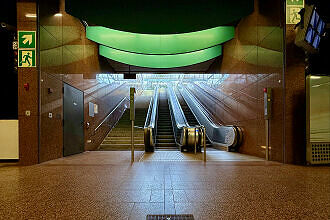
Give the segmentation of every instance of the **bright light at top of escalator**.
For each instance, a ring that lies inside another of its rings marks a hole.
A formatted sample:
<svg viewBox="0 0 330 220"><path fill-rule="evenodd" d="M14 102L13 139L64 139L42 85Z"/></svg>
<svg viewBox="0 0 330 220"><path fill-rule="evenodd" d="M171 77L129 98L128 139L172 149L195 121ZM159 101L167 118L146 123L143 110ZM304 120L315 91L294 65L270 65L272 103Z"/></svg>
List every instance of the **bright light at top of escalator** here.
<svg viewBox="0 0 330 220"><path fill-rule="evenodd" d="M136 80L128 79L124 79L124 74L109 74L103 73L105 74L97 74L96 78L99 83L103 83L110 84L116 82L127 82L132 83L139 84L143 86L147 86L160 85L165 85L169 83L175 84L189 82L205 82L209 84L216 84L218 85L224 82L231 74L166 74L168 73L160 74L154 74L146 73L136 74Z"/></svg>

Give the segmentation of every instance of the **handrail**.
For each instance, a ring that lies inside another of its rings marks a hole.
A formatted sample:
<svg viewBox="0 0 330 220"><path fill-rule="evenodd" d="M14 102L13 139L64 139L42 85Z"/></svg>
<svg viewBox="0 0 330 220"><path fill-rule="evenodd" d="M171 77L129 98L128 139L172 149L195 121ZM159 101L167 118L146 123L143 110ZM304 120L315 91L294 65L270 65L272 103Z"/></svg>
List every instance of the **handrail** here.
<svg viewBox="0 0 330 220"><path fill-rule="evenodd" d="M148 126L150 122L151 113L152 109L153 97L151 97L149 104L149 105L146 118L145 122L144 127L148 127Z"/></svg>
<svg viewBox="0 0 330 220"><path fill-rule="evenodd" d="M203 131L199 125L193 126L189 125L176 94L172 86L168 86L169 107L171 115L171 117L176 144L179 146L181 151L193 151L195 152L200 151L203 143L202 137L203 135Z"/></svg>
<svg viewBox="0 0 330 220"><path fill-rule="evenodd" d="M196 91L198 94L202 92L206 99L209 99L213 103L217 105L223 107L218 103L223 103L222 100L219 99L208 91L200 86L199 84L193 83L188 84L194 87L192 88L194 89L188 88L187 89L193 94L195 94ZM197 100L201 105L205 107L204 109L211 121L217 120L216 121L221 120L219 117L209 110L209 108L210 106L198 100ZM216 124L223 125L219 122L213 122ZM205 100L204 98L203 100Z"/></svg>
<svg viewBox="0 0 330 220"><path fill-rule="evenodd" d="M152 111L151 115L150 122L149 126L153 128L155 128L157 119L156 118L158 114L157 115L158 111L158 87L157 87L154 92L155 93L154 96L153 102L154 102L152 107Z"/></svg>
<svg viewBox="0 0 330 220"><path fill-rule="evenodd" d="M178 128L185 126L189 126L189 125L184 114L182 109L172 87L170 86L168 86L167 93L168 91L169 101L169 105L172 109L174 114L175 121Z"/></svg>
<svg viewBox="0 0 330 220"><path fill-rule="evenodd" d="M184 114L182 109L172 87L173 86L168 86L167 91L169 99L168 98L170 112L175 140L176 144L181 147L187 144L186 140L185 142L186 136L186 130L189 126L189 125Z"/></svg>
<svg viewBox="0 0 330 220"><path fill-rule="evenodd" d="M237 130L232 126L223 126L215 124L210 116L204 108L204 107L198 100L185 86L181 86L180 91L188 106L192 112L195 116L200 125L204 125L206 129L206 135L212 144L217 144L222 146L229 147L236 146L238 137Z"/></svg>
<svg viewBox="0 0 330 220"><path fill-rule="evenodd" d="M189 90L192 91L193 94L195 90L197 92L195 89L199 90L198 93L199 94L200 92L212 102L212 104L214 104L218 106L230 114L234 113L233 112L233 110L229 107L227 103L220 99L213 93L210 90L221 93L208 85L205 83L190 83L193 87L194 88ZM210 116L211 114L215 120L221 125L223 121L215 113L210 110L212 108L207 108L206 107L206 111L209 112ZM209 107L209 105L210 104L203 102L203 106L207 107L208 106ZM224 95L225 98L230 97ZM238 127L236 126L235 126L236 128Z"/></svg>
<svg viewBox="0 0 330 220"><path fill-rule="evenodd" d="M190 84L194 86L193 88L195 89L196 88L201 92L209 99L214 103L218 105L219 105L218 101L219 102L223 103L223 106L226 107L226 104L215 95L215 94L208 90L206 89L214 90L212 91L217 92L221 93L221 92L211 87L204 82L196 83L195 82ZM230 146L232 147L228 150L237 150L237 147L242 143L243 139L243 130L241 127L233 125L229 125L232 126L234 128L236 136L235 145L236 146ZM220 119L211 111L210 111L206 108L204 109L211 115L218 120ZM200 103L205 107L208 105ZM230 97L224 94L223 94L226 97ZM229 110L223 109L226 111L228 111ZM219 125L222 125L220 122ZM229 126L228 124L227 127Z"/></svg>
<svg viewBox="0 0 330 220"><path fill-rule="evenodd" d="M156 142L157 129L157 125L158 107L158 87L156 87L154 91L154 95L151 99L149 105L146 120L143 128L144 130L144 135L145 151L148 152L153 152Z"/></svg>
<svg viewBox="0 0 330 220"><path fill-rule="evenodd" d="M94 130L95 133L102 125L106 120L107 122L107 120L110 116L111 115L115 112L115 109L116 111L118 107L126 100L127 100L127 99L126 95L113 109L102 121Z"/></svg>
<svg viewBox="0 0 330 220"><path fill-rule="evenodd" d="M212 116L212 115L204 106L195 96L192 92L190 92L186 87L182 87L195 99L193 101L197 103L199 108L200 108L199 111L201 111L205 116L208 120L210 122L211 122L217 126L219 125L213 121L215 119ZM199 121L194 112L192 111L193 114L198 122L202 125ZM186 103L187 103L189 108L191 109L191 108L187 102L187 100ZM185 101L186 100L185 98L184 96Z"/></svg>

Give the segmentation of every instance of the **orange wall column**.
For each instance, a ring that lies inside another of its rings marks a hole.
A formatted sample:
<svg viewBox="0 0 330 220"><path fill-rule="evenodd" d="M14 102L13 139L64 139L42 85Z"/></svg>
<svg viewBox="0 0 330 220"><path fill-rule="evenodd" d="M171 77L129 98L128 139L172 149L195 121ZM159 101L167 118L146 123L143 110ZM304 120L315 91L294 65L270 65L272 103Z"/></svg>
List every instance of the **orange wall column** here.
<svg viewBox="0 0 330 220"><path fill-rule="evenodd" d="M28 165L37 164L39 155L38 150L39 133L38 129L39 125L39 76L37 67L18 67L18 108L19 130L19 163L22 165ZM37 14L37 7L36 2L30 1L17 0L17 31L37 31L37 18L33 16ZM24 88L24 83L29 85L28 89ZM38 66L38 62L35 64ZM38 61L38 56L36 60Z"/></svg>

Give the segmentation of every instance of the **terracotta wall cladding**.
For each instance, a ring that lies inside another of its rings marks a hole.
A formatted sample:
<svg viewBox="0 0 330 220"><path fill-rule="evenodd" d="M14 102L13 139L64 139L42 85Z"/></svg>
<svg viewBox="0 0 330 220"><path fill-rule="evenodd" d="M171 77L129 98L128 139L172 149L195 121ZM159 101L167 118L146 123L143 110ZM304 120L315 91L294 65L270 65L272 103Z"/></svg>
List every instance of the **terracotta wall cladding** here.
<svg viewBox="0 0 330 220"><path fill-rule="evenodd" d="M306 110L305 87L305 55L303 50L294 45L294 40L297 32L294 29L294 25L286 25L286 66L285 77L286 81L285 90L286 94L285 117L285 130L286 162L288 163L305 164L306 131Z"/></svg>
<svg viewBox="0 0 330 220"><path fill-rule="evenodd" d="M271 160L279 161L283 161L283 52L283 3L280 1L268 1L255 0L255 11L250 15L242 19L236 27L234 39L224 44L223 53L223 58L214 63L208 73L229 74L225 80L215 87L219 92L219 97L222 97L222 104L215 105L214 111L219 117L219 121L224 124L241 126L244 130L244 141L239 150L242 153L253 155L260 157L265 157L265 151L263 147L266 143L265 136L265 123L263 113L263 88L270 87L273 89L273 116L270 122L270 132Z"/></svg>
<svg viewBox="0 0 330 220"><path fill-rule="evenodd" d="M114 106L126 95L127 89L124 85L113 93L107 93L120 85L115 83L110 85L106 85L98 82L95 78L96 74L111 71L105 60L98 56L98 48L96 44L85 38L85 28L79 20L65 13L64 8L64 0L59 1L61 5L58 5L58 1L51 2L44 0L39 1L40 21L40 99L41 106L40 123L40 151L39 158L41 162L63 157L63 128L62 124L63 114L63 96L62 91L63 83L66 83L84 92L84 114L85 122L90 122L90 128L85 127L85 150L91 150L96 149L105 136L110 131L110 126L102 126L95 134L94 130ZM92 117L88 116L88 105L90 101L98 105L99 113ZM57 13L61 13L63 16L53 16ZM53 117L48 117L48 113L52 113Z"/></svg>
<svg viewBox="0 0 330 220"><path fill-rule="evenodd" d="M28 165L38 163L38 121L39 113L38 104L39 100L38 91L38 73L37 68L18 68L18 108L19 130L19 153L20 161L19 161L21 165ZM36 31L37 27L36 18L29 18L24 15L29 14L36 14L36 3L29 1L17 1L17 30L27 30ZM24 90L24 86L25 82L29 84L29 90ZM30 116L26 116L25 111L30 111Z"/></svg>

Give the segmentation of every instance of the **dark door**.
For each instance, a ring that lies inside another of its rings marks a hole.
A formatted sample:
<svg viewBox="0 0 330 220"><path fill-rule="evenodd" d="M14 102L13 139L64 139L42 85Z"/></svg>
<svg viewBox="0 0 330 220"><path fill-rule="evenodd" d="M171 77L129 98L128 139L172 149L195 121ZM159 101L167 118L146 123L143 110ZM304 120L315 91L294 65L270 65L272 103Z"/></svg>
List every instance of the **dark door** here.
<svg viewBox="0 0 330 220"><path fill-rule="evenodd" d="M64 83L63 111L64 124L63 127L63 138L64 138L63 142L64 146L63 147L63 155L66 156L75 154L80 153L84 151L84 97L83 92L69 85Z"/></svg>

